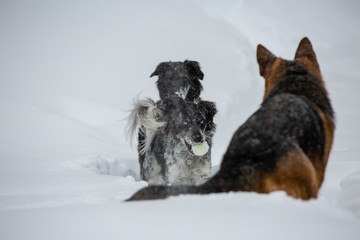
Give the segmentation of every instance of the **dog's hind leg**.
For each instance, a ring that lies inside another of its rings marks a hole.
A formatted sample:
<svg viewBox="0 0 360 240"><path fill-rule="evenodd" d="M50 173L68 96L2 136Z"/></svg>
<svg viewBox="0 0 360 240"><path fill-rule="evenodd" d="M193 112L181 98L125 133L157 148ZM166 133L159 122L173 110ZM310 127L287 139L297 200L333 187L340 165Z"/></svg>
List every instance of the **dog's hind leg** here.
<svg viewBox="0 0 360 240"><path fill-rule="evenodd" d="M296 147L297 148L292 149L280 157L280 158L277 162L276 171L272 173L267 173L263 175L262 185L260 187L259 192L268 193L274 191L281 190L285 191L287 195L305 200L312 198L317 198L318 189L318 185L315 168L310 160L300 148Z"/></svg>
<svg viewBox="0 0 360 240"><path fill-rule="evenodd" d="M144 144L146 139L145 136L144 130L141 126L138 130L138 153L139 159L140 171L141 179L143 180L147 180L144 168L145 154L141 154L141 150Z"/></svg>

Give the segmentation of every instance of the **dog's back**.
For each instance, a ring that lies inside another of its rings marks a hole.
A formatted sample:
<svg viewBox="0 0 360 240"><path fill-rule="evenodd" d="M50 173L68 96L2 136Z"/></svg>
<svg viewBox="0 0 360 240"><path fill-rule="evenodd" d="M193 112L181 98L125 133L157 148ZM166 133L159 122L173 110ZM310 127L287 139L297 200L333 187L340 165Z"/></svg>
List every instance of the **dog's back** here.
<svg viewBox="0 0 360 240"><path fill-rule="evenodd" d="M219 172L211 179L199 187L179 187L175 188L163 187L156 187L143 189L134 195L131 200L164 198L170 195L176 195L184 193L203 193L237 191L253 191L261 193L267 193L281 189L291 196L304 199L315 198L324 178L324 174L332 144L334 128L333 111L320 72L316 57L309 40L305 37L300 43L293 62L276 57L260 44L257 50L257 57L260 69L260 73L265 79L265 89L264 100L261 107L236 131L225 154Z"/></svg>
<svg viewBox="0 0 360 240"><path fill-rule="evenodd" d="M291 196L306 199L317 196L317 192L322 180L325 166L324 157L324 148L325 138L321 119L314 108L305 100L289 93L282 93L265 100L260 109L249 118L247 122L238 129L233 138L223 159L220 171L212 180L212 184L216 186L218 192L237 191L254 191L262 193L267 193L277 190L284 190Z"/></svg>

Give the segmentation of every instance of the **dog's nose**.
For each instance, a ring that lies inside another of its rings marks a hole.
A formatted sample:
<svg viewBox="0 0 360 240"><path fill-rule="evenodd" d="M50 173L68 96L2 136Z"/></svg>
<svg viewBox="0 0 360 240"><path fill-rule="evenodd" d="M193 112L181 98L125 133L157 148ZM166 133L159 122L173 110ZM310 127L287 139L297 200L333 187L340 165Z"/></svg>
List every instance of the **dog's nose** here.
<svg viewBox="0 0 360 240"><path fill-rule="evenodd" d="M201 143L203 140L203 138L201 134L196 134L192 136L194 142L197 143Z"/></svg>

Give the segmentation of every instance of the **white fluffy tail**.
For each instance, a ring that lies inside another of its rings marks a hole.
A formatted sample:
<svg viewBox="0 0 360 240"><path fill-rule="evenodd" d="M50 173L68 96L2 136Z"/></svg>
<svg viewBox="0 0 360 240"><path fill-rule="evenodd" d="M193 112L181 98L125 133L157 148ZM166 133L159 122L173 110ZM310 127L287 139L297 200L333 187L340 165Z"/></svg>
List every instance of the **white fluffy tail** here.
<svg viewBox="0 0 360 240"><path fill-rule="evenodd" d="M143 131L145 139L143 142L139 142L139 151L141 155L145 154L152 142L158 130L166 125L166 122L162 122L158 120L162 117L162 112L157 108L154 101L149 98L142 100L137 100L134 102L133 107L128 118L127 131L127 135L130 139L132 141L137 128L141 127Z"/></svg>

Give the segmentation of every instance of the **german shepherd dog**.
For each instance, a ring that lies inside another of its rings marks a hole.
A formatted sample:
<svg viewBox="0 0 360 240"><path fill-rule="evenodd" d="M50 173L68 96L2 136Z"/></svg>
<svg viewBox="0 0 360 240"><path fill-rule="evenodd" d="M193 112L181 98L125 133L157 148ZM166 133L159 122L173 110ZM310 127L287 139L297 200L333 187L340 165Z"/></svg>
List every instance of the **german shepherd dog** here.
<svg viewBox="0 0 360 240"><path fill-rule="evenodd" d="M198 62L194 61L185 60L184 62L163 62L158 65L155 70L150 77L158 76L158 79L156 83L159 91L160 99L162 100L169 97L180 97L187 101L197 101L203 88L200 80L203 80L204 76L202 71Z"/></svg>
<svg viewBox="0 0 360 240"><path fill-rule="evenodd" d="M133 195L129 200L136 200L159 199L181 194L203 194L236 191L252 191L260 193L267 193L280 190L284 191L291 197L304 199L317 198L318 191L322 184L327 163L332 145L335 126L333 110L322 78L317 60L311 44L308 38L303 38L300 43L296 52L294 60L288 61L274 56L271 52L261 45L257 46L257 59L260 70L260 74L265 80L265 91L261 107L235 132L222 161L220 169L216 175L202 185L196 186L155 186L144 188Z"/></svg>
<svg viewBox="0 0 360 240"><path fill-rule="evenodd" d="M212 140L215 130L215 125L212 119L216 113L216 107L213 102L201 101L195 103L186 101L179 97L168 97L156 103L150 99L143 100L136 103L129 118L131 125L129 130L132 136L136 128L140 125L138 136L139 143L138 148L141 177L151 185L175 185L179 184L196 185L203 183L210 178L211 170L211 150ZM208 148L202 154L194 153L194 145L206 145Z"/></svg>

